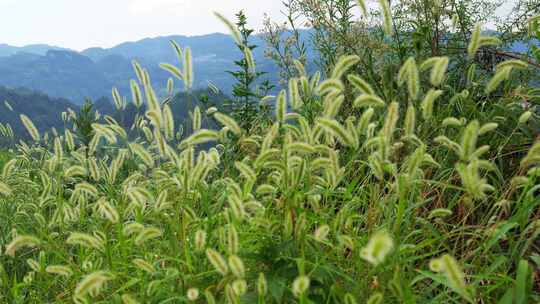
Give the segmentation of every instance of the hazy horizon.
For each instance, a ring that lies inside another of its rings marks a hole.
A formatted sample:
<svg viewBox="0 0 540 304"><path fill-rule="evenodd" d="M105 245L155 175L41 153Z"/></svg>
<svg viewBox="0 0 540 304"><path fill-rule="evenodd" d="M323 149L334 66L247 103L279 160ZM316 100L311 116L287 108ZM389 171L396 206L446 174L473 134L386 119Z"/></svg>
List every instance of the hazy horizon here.
<svg viewBox="0 0 540 304"><path fill-rule="evenodd" d="M228 0L219 2L210 0L95 0L91 2L82 2L70 0L0 0L0 17L3 24L0 28L0 43L18 47L29 45L44 44L72 49L78 51L93 47L109 48L124 42L137 41L145 38L174 35L196 36L214 33L227 33L226 27L214 17L212 11L218 11L231 19L242 8L248 17L249 26L257 30L262 28L264 13L268 14L275 20L283 20L281 12L282 5L281 1Z"/></svg>
<svg viewBox="0 0 540 304"><path fill-rule="evenodd" d="M41 46L41 45L45 46L61 48L74 51L79 52L94 48L101 48L106 49L113 48L119 45L126 43L136 43L143 40L148 39L152 39L162 37L176 36L193 37L207 36L215 34L231 35L225 31L215 31L211 32L191 35L189 34L177 34L173 33L169 34L160 34L153 36L147 36L136 39L130 40L126 40L120 41L109 46L102 46L98 45L85 47L86 48L78 49L70 48L62 45L58 45L45 42L39 43L30 43L18 45L7 43L0 41L0 45L8 45L12 47L23 48L21 47L37 46Z"/></svg>

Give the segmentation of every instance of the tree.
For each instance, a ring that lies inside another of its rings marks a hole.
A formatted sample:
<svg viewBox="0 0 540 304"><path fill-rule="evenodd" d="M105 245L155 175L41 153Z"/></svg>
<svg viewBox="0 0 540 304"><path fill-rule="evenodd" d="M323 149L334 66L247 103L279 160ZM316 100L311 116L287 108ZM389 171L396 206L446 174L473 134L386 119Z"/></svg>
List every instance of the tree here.
<svg viewBox="0 0 540 304"><path fill-rule="evenodd" d="M85 102L79 111L77 116L74 120L73 123L78 137L84 145L88 147L94 135L94 131L92 125L93 123L97 122L98 118L94 110L94 106L92 100L88 98L86 98Z"/></svg>
<svg viewBox="0 0 540 304"><path fill-rule="evenodd" d="M253 70L248 61L244 48L248 48L252 52L257 46L250 43L250 38L253 34L254 30L247 27L247 18L242 10L236 14L237 20L236 25L241 35L241 44L237 44L238 49L242 52L243 56L240 60L234 61L239 70L227 72L237 80L233 86L232 93L233 98L226 101L225 104L231 114L239 123L242 128L246 130L251 130L254 126L258 125L256 122L264 118L268 118L266 107L259 105L259 101L274 87L266 80L259 83L259 78L267 73Z"/></svg>

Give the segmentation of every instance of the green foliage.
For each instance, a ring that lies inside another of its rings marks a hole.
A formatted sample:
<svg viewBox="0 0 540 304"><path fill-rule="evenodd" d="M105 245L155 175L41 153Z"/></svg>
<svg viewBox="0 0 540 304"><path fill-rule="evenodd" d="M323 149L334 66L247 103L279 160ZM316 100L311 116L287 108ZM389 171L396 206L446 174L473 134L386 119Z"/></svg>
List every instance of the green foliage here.
<svg viewBox="0 0 540 304"><path fill-rule="evenodd" d="M94 131L92 125L97 122L98 118L96 113L94 109L92 101L90 99L86 99L85 103L81 108L79 112L73 119L74 129L78 137L82 141L82 145L89 146L90 143L94 135Z"/></svg>

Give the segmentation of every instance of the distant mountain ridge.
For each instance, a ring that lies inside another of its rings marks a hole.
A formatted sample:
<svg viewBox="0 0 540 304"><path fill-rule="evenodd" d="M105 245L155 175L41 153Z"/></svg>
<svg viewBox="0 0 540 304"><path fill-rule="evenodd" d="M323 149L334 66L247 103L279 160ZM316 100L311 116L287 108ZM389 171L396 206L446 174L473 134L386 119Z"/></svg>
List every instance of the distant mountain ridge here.
<svg viewBox="0 0 540 304"><path fill-rule="evenodd" d="M114 55L120 55L129 58L145 58L149 60L176 60L175 53L171 50L170 41L173 40L182 46L189 46L195 54L202 55L215 53L218 51L223 55L229 57L238 55L236 48L233 41L229 35L218 33L196 36L170 35L172 36L160 36L152 38L146 38L136 41L122 43L111 48L90 48L82 51L81 54L87 56L97 62L107 56ZM261 46L265 43L259 37L255 37L253 42Z"/></svg>
<svg viewBox="0 0 540 304"><path fill-rule="evenodd" d="M0 44L0 57L8 56L12 56L18 53L25 53L39 55L44 55L50 50L68 50L68 49L60 47L43 44L33 44L20 47L13 46L6 44Z"/></svg>
<svg viewBox="0 0 540 304"><path fill-rule="evenodd" d="M11 87L25 87L31 89L40 91L52 97L61 98L67 98L79 104L85 96L96 98L104 95L103 93L110 90L111 84L96 64L89 58L73 51L57 50L49 50L44 56L26 53L19 53L6 57L0 57L0 85Z"/></svg>
<svg viewBox="0 0 540 304"><path fill-rule="evenodd" d="M158 67L160 62L178 64L178 60L170 44L172 39L184 47L191 47L193 56L195 77L194 88L205 88L210 81L226 93L230 93L234 80L227 71L235 70L234 61L240 59L242 55L229 35L215 33L201 36L184 36L178 35L150 38L120 44L111 48L90 48L80 52L47 45L37 45L18 48L0 44L0 86L14 87L25 87L43 92L52 97L59 98L66 98L80 105L86 96L95 99L104 96L109 96L113 86L118 88L123 95L130 96L129 87L129 80L135 78L131 60L136 60L149 70L153 84L158 92L165 92L167 80L172 75ZM254 36L251 43L260 46L254 50L254 57L259 71L266 72L265 78L274 81L278 80L278 71L273 62L264 56L265 41L259 36ZM176 88L181 89L183 85L180 80L175 80Z"/></svg>
<svg viewBox="0 0 540 304"><path fill-rule="evenodd" d="M210 81L228 95L235 80L227 71L235 70L234 61L240 59L242 55L229 35L217 33L198 36L185 36L179 35L163 36L122 43L110 48L94 47L78 52L65 48L43 44L37 44L20 47L16 47L0 43L0 85L12 88L25 87L43 92L54 98L65 98L80 105L86 97L97 99L103 96L110 97L112 86L117 87L123 95L130 97L129 80L135 78L131 62L136 60L149 70L153 84L157 92L165 92L167 80L171 75L159 68L159 63L179 64L169 41L174 40L183 47L191 47L193 56L195 77L194 88L206 88ZM265 43L260 35L255 35L251 42L259 47L255 49L254 54L258 71L266 72L265 78L277 84L279 71L273 62L264 56ZM301 40L306 43L308 54L308 61L313 66L316 58L316 52L310 43L311 30L302 30ZM527 52L528 45L517 42L508 49L517 52ZM174 84L178 90L184 85L177 79Z"/></svg>

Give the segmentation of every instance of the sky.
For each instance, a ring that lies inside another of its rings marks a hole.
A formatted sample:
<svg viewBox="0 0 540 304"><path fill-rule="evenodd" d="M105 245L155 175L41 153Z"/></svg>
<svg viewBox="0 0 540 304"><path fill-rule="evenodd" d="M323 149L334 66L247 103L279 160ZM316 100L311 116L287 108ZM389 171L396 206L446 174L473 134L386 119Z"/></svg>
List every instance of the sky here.
<svg viewBox="0 0 540 304"><path fill-rule="evenodd" d="M280 0L86 0L0 0L0 42L16 46L41 43L70 48L78 51L91 47L110 47L126 41L134 41L149 37L169 35L198 35L219 32L227 33L225 26L213 16L212 11L218 11L233 20L235 13L243 8L248 18L249 26L261 30L264 13L269 14L273 19L284 20L281 13L282 5Z"/></svg>

